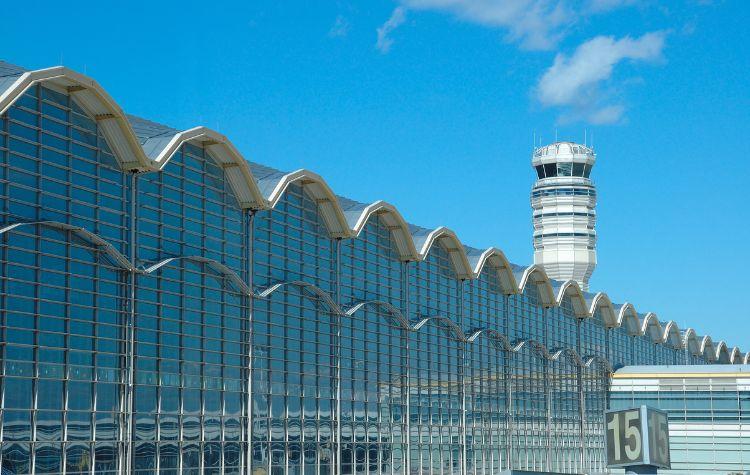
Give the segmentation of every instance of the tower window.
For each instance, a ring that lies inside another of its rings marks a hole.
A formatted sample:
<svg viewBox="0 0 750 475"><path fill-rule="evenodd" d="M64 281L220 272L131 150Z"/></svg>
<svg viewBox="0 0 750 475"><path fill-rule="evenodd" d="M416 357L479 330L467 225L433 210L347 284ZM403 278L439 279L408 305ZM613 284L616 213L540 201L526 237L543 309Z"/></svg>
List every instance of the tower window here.
<svg viewBox="0 0 750 475"><path fill-rule="evenodd" d="M571 176L573 164L571 162L568 162L564 163L559 163L557 164L557 168L558 176L564 176L566 177Z"/></svg>

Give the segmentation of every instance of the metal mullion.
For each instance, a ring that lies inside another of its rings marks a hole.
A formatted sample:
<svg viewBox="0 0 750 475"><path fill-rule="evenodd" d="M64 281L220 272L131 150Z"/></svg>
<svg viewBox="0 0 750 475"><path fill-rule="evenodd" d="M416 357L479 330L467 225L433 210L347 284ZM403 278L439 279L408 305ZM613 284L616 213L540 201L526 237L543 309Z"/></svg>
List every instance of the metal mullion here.
<svg viewBox="0 0 750 475"><path fill-rule="evenodd" d="M507 451L506 458L507 458L506 467L509 471L513 469L513 437L514 439L513 416L512 377L515 361L512 352L505 350L504 357L504 365L503 367L504 373L506 416ZM503 295L503 317L506 335L506 338L510 332L509 323L510 299L510 295Z"/></svg>
<svg viewBox="0 0 750 475"><path fill-rule="evenodd" d="M466 398L466 373L468 345L466 341L462 341L462 345L456 344L457 349L461 352L460 385L461 416L460 420L461 454L461 464L460 468L462 475L467 475L468 464L467 457L467 420L466 407L467 403ZM464 303L463 294L465 281L461 279L456 287L458 299L459 327L464 328Z"/></svg>
<svg viewBox="0 0 750 475"><path fill-rule="evenodd" d="M98 356L100 352L98 344L98 330L100 325L99 320L99 314L101 290L102 271L101 266L102 259L99 249L95 251L96 260L94 284L94 320L92 323L94 344L93 361L93 393L92 403L91 426L92 436L89 444L90 456L90 472L93 475L96 460L95 455L95 442L97 439L96 426L97 404L98 399L99 379L97 370L99 361Z"/></svg>
<svg viewBox="0 0 750 475"><path fill-rule="evenodd" d="M130 273L128 299L129 299L126 329L127 340L126 349L126 398L125 419L125 438L123 447L125 452L125 467L120 466L120 470L124 469L124 475L130 475L133 461L133 426L134 422L133 405L133 399L135 368L135 323L136 313L135 308L137 292L137 278L135 268L131 268ZM137 192L138 176L136 172L131 172L130 195L130 227L129 248L131 266L136 266L137 256Z"/></svg>
<svg viewBox="0 0 750 475"><path fill-rule="evenodd" d="M0 267L2 270L2 278L0 278L0 363L0 402L0 442L4 440L4 428L3 419L5 406L4 402L5 384L5 369L7 342L7 280L8 276L7 267L8 262L7 257L8 252L7 235L4 234L0 243ZM2 465L2 450L0 450L0 468Z"/></svg>
<svg viewBox="0 0 750 475"><path fill-rule="evenodd" d="M206 353L206 300L205 265L201 265L200 286L201 340L200 350L201 354L200 377L200 408L198 418L200 426L200 440L198 441L199 453L199 465L201 474L205 472L204 448L206 443L204 422L205 420L205 392L204 385L206 368L203 360ZM187 270L183 267L181 270L183 286L187 280L185 276Z"/></svg>
<svg viewBox="0 0 750 475"><path fill-rule="evenodd" d="M253 302L253 282L254 270L253 266L254 262L254 225L255 211L251 210L246 214L244 238L245 264L245 278L246 284L250 291L244 298L246 311L245 320L247 327L246 335L248 343L247 347L248 355L247 354L248 376L246 390L247 394L246 413L247 422L246 423L245 437L247 441L245 457L244 456L246 474L252 470L253 436L252 432L253 426L253 344Z"/></svg>
<svg viewBox="0 0 750 475"><path fill-rule="evenodd" d="M31 380L32 384L32 408L30 408L31 416L30 420L31 424L29 447L29 464L31 473L35 473L35 450L36 432L37 402L38 396L37 392L38 386L39 360L40 306L40 285L41 279L37 277L37 283L34 287L34 320L33 343L32 349L34 370ZM63 378L63 399L62 440L65 440L66 417L67 409L66 399L67 389L66 385L67 373L67 357L63 362L65 370ZM35 250L36 276L41 276L42 271L41 262L41 243L42 237L38 232L35 238ZM39 201L40 194L37 194L37 201ZM64 354L67 354L67 350L64 350Z"/></svg>

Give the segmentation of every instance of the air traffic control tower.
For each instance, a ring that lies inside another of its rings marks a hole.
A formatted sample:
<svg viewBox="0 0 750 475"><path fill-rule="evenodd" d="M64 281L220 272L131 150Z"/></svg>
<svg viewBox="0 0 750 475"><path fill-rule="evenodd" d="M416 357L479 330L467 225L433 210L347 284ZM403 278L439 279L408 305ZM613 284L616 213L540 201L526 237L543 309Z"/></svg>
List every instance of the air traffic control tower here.
<svg viewBox="0 0 750 475"><path fill-rule="evenodd" d="M534 262L544 268L549 277L561 281L576 280L583 290L588 290L588 281L596 265L596 244L595 221L596 189L589 176L596 159L595 153L589 147L571 142L556 142L549 145L535 148L531 159L538 176L531 193L531 203L533 210L534 240Z"/></svg>

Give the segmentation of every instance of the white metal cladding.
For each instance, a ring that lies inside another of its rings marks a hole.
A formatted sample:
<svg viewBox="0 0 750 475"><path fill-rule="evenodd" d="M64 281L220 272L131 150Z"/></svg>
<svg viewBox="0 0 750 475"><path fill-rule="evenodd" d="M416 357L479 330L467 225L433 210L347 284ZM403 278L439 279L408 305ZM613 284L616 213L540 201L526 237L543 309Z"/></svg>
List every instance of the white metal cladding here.
<svg viewBox="0 0 750 475"><path fill-rule="evenodd" d="M356 237L371 215L377 214L382 216L389 224L404 260L424 260L437 240L442 240L450 253L451 261L458 275L465 279L476 279L482 272L486 263L491 262L498 267L497 277L503 291L508 294L521 293L529 283L536 285L542 300L542 305L548 307L560 306L564 295L572 295L576 304L576 314L589 319L601 304L608 327L627 325L628 332L635 335L655 326L652 335L655 342L664 343L661 325L654 315L641 322L633 306L626 304L615 308L604 293L598 293L590 303L583 301L585 311L580 307L581 287L573 288L569 282L557 287L566 289L556 295L552 281L541 266L518 267L510 264L499 249L492 247L478 253L468 251L453 231L442 226L426 233L412 230L393 205L380 201L362 207L356 219L348 219L338 199L324 179L313 172L301 170L289 173L279 173L277 177L264 177L263 187L249 169L247 160L226 137L206 127L196 127L176 133L171 137L158 143L141 144L125 114L107 92L93 79L62 66L33 71L23 71L13 80L3 80L0 86L0 114L6 112L32 85L40 83L73 95L92 116L96 117L111 147L125 169L146 172L157 171L168 165L169 160L181 144L188 142L203 143L226 170L230 182L242 207L254 209L268 209L274 207L290 183L300 183L318 201L326 224L333 237L348 238ZM712 359L717 359L717 349L707 335L701 343L701 353Z"/></svg>

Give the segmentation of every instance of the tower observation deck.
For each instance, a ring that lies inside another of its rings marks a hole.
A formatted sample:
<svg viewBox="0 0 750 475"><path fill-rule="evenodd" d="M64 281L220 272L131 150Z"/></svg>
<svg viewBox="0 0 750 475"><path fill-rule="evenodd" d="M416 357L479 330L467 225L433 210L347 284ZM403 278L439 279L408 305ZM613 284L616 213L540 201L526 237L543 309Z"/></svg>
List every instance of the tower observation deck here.
<svg viewBox="0 0 750 475"><path fill-rule="evenodd" d="M534 230L534 263L544 267L549 277L562 281L571 279L577 281L583 290L588 290L588 281L596 265L596 244L595 221L596 189L589 176L596 159L595 153L589 147L571 142L556 142L549 145L535 148L532 159L538 178L532 189L531 196Z"/></svg>

